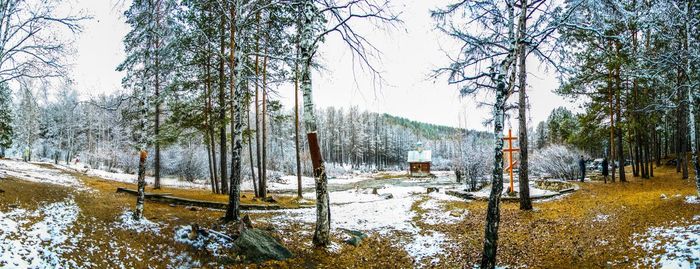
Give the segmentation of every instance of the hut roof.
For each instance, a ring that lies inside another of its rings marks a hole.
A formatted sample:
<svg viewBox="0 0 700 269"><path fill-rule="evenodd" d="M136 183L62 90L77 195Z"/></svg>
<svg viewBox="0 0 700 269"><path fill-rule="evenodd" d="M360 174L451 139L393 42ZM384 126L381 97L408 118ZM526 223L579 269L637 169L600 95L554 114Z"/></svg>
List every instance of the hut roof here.
<svg viewBox="0 0 700 269"><path fill-rule="evenodd" d="M425 150L421 151L409 151L408 154L408 161L409 163L418 162L431 162L431 155L432 155L430 150Z"/></svg>

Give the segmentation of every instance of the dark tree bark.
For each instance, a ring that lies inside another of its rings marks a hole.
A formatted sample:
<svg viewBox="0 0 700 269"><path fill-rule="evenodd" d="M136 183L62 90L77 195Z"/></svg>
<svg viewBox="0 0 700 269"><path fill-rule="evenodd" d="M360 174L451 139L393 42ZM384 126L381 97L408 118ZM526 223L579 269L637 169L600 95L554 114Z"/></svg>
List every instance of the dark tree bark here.
<svg viewBox="0 0 700 269"><path fill-rule="evenodd" d="M526 111L527 107L526 96L526 86L527 88L526 78L527 74L526 69L526 31L527 9L527 0L521 0L521 11L519 19L519 37L518 46L519 54L518 58L519 62L519 96L518 109L519 131L520 165L518 178L519 182L520 210L531 210L532 206L529 189L528 158L528 145L527 122Z"/></svg>
<svg viewBox="0 0 700 269"><path fill-rule="evenodd" d="M226 30L225 25L225 16L221 16L220 23L220 27L221 33L220 33L219 78L219 115L218 119L220 124L219 129L220 135L219 139L220 153L220 174L221 184L220 193L225 194L229 194L227 170L228 168L227 157L227 147L226 124L226 111L227 107L225 87L225 72L224 68L225 60L225 36Z"/></svg>

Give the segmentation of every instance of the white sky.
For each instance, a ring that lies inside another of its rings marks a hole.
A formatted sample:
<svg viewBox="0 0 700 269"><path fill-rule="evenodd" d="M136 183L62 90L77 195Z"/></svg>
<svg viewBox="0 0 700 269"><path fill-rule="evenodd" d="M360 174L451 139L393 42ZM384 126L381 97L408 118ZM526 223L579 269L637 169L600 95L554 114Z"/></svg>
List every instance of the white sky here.
<svg viewBox="0 0 700 269"><path fill-rule="evenodd" d="M490 107L477 108L476 99L485 97L473 97L459 98L458 87L448 85L445 78L434 80L430 78L431 70L448 62L441 48L450 43L443 35L433 30L433 22L429 15L429 10L450 2L445 0L427 1L397 0L396 4L404 24L400 29L387 32L374 30L368 25L358 25L360 30L368 34L371 41L382 51L380 68L386 81L379 89L372 87L370 76L357 67L354 75L350 51L344 46L337 36L330 36L321 47L320 57L325 69L314 74L314 100L318 107L348 107L354 105L372 111L390 114L424 122L482 130L491 130L481 123L490 116ZM85 29L76 42L77 53L73 67L74 83L83 96L120 90L122 74L114 70L124 57L122 38L129 30L122 17L123 10L115 7L115 0L76 0L76 8L84 10L95 18L85 23ZM551 110L558 106L565 106L578 111L572 103L551 92L559 85L555 76L539 69L535 61L529 60L529 96L531 107L530 113L531 126L545 119ZM287 107L293 105L293 89L280 89L280 96ZM510 126L517 130L517 119L506 120L506 129Z"/></svg>

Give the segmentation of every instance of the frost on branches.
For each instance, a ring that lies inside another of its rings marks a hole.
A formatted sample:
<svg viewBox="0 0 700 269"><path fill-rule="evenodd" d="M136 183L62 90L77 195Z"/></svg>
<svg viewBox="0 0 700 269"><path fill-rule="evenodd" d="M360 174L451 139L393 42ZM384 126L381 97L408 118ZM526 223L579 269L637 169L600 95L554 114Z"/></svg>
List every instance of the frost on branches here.
<svg viewBox="0 0 700 269"><path fill-rule="evenodd" d="M534 154L531 163L533 172L541 176L550 176L558 179L575 180L579 174L579 170L578 161L580 156L587 156L582 151L566 146L557 144L553 144L538 151Z"/></svg>

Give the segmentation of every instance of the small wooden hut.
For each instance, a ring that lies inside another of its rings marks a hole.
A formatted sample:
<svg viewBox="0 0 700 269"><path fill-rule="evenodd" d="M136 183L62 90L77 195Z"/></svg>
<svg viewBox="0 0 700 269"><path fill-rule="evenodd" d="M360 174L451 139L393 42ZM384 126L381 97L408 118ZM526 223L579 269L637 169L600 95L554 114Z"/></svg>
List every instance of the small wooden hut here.
<svg viewBox="0 0 700 269"><path fill-rule="evenodd" d="M408 152L409 175L412 177L425 177L430 175L431 163L431 150L424 150L422 147L422 143L418 143L417 150L411 151Z"/></svg>

